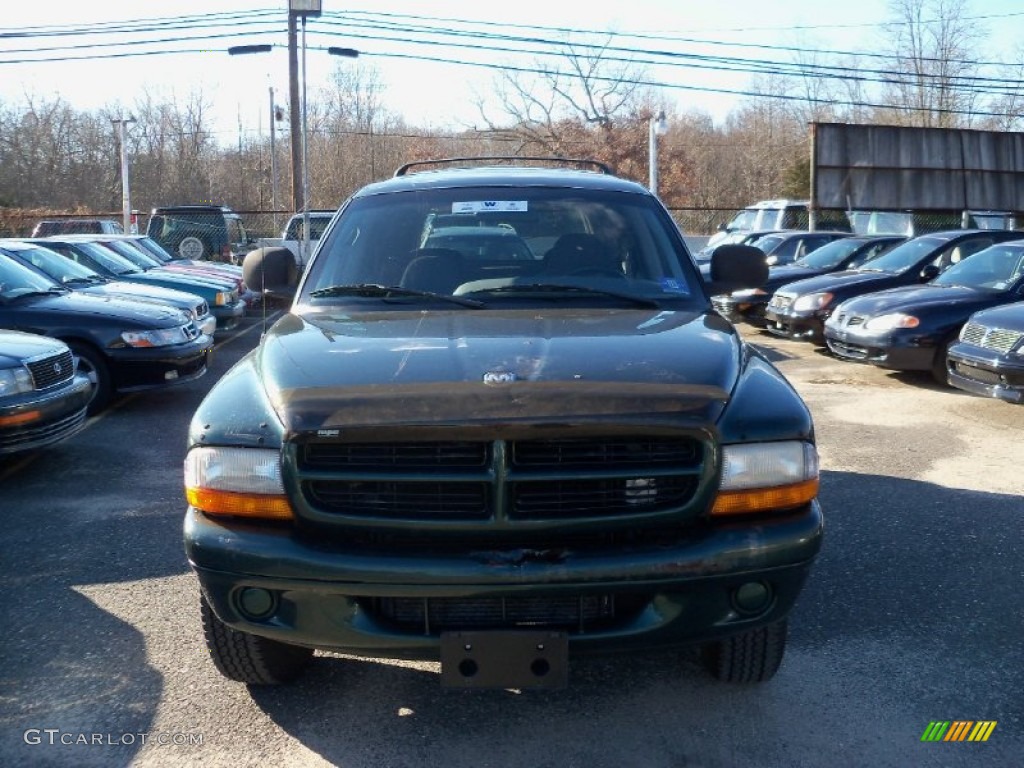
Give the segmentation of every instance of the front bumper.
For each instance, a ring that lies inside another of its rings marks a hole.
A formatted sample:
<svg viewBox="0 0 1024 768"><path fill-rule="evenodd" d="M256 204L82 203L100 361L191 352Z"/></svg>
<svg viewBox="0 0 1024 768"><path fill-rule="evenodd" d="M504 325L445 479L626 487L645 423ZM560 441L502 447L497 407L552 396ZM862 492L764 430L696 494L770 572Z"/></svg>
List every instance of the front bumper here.
<svg viewBox="0 0 1024 768"><path fill-rule="evenodd" d="M67 439L84 427L86 420L86 411L91 395L92 387L87 377L79 373L70 384L66 384L47 392L36 391L8 398L0 406L0 454L36 449Z"/></svg>
<svg viewBox="0 0 1024 768"><path fill-rule="evenodd" d="M230 330L238 326L241 319L246 314L246 304L243 300L239 299L234 304L217 306L211 305L210 309L211 313L216 319L216 331L218 332Z"/></svg>
<svg viewBox="0 0 1024 768"><path fill-rule="evenodd" d="M739 299L731 296L713 296L712 303L717 312L734 324L743 322L762 328L766 326L765 312L769 296Z"/></svg>
<svg viewBox="0 0 1024 768"><path fill-rule="evenodd" d="M982 396L999 399L1016 404L1024 404L1024 359L1015 359L1007 354L1003 355L963 342L957 342L949 348L947 356L947 376L949 384L959 389Z"/></svg>
<svg viewBox="0 0 1024 768"><path fill-rule="evenodd" d="M533 558L493 552L442 553L347 550L306 539L292 529L213 519L190 508L185 521L185 550L214 612L228 627L288 643L376 657L438 659L445 622L437 617L468 610L518 610L553 610L552 605L581 605L579 618L560 628L567 632L573 653L676 646L704 642L778 621L789 613L804 583L821 544L824 521L816 501L802 509L779 517L713 527L672 545L620 547L599 551L561 550ZM246 615L242 599L250 587L270 592L272 609L260 616ZM753 611L736 596L741 587L752 584L763 586L770 597ZM618 602L626 608L600 621L583 620L583 606ZM535 621L527 626L510 622L489 629L540 628Z"/></svg>
<svg viewBox="0 0 1024 768"><path fill-rule="evenodd" d="M142 348L126 347L106 350L110 365L114 388L119 392L127 392L171 386L197 379L206 373L209 354L213 347L213 338L207 335L201 335L190 343L162 347Z"/></svg>
<svg viewBox="0 0 1024 768"><path fill-rule="evenodd" d="M765 311L765 329L774 335L796 340L803 340L810 341L820 346L825 345L824 332L824 323L829 313L812 313L798 314L791 311L782 311L774 310L769 306Z"/></svg>
<svg viewBox="0 0 1024 768"><path fill-rule="evenodd" d="M833 355L846 360L869 363L885 369L911 371L931 371L937 349L934 339L911 333L902 334L888 331L883 333L853 333L841 328L836 328L826 323L824 332L826 344Z"/></svg>

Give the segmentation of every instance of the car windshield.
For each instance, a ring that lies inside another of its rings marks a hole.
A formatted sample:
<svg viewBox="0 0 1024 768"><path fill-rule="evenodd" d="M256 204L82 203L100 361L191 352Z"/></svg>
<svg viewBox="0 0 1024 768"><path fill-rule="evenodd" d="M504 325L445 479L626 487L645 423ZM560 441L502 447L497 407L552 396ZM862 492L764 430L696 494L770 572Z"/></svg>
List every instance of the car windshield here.
<svg viewBox="0 0 1024 768"><path fill-rule="evenodd" d="M765 235L751 242L750 245L766 253L770 252L780 244L786 240L786 236L782 235Z"/></svg>
<svg viewBox="0 0 1024 768"><path fill-rule="evenodd" d="M145 237L133 238L132 241L138 247L143 249L152 257L165 264L174 261L175 257L173 256L157 242L150 237L144 236Z"/></svg>
<svg viewBox="0 0 1024 768"><path fill-rule="evenodd" d="M752 209L744 209L735 215L733 219L725 226L728 231L737 230L750 230L755 229L760 211Z"/></svg>
<svg viewBox="0 0 1024 768"><path fill-rule="evenodd" d="M96 282L102 279L95 271L44 247L33 247L17 251L16 255L21 261L26 262L51 278L61 283L87 283Z"/></svg>
<svg viewBox="0 0 1024 768"><path fill-rule="evenodd" d="M919 265L926 258L940 250L946 241L931 237L919 237L901 244L879 257L871 260L859 269L863 271L876 271L900 274Z"/></svg>
<svg viewBox="0 0 1024 768"><path fill-rule="evenodd" d="M809 253L795 262L797 265L820 269L828 269L836 267L863 245L863 241L840 238L824 245Z"/></svg>
<svg viewBox="0 0 1024 768"><path fill-rule="evenodd" d="M1024 277L1024 246L995 245L976 253L950 267L942 274L932 281L934 285L974 287L999 291L1006 290L1012 287Z"/></svg>
<svg viewBox="0 0 1024 768"><path fill-rule="evenodd" d="M110 240L108 241L100 241L102 245L110 249L130 262L139 269L146 270L162 265L159 260L142 252L140 248L126 241L116 240Z"/></svg>
<svg viewBox="0 0 1024 768"><path fill-rule="evenodd" d="M55 281L24 265L0 251L0 299L9 300L17 298L21 296L64 291Z"/></svg>
<svg viewBox="0 0 1024 768"><path fill-rule="evenodd" d="M102 273L120 276L138 274L142 271L132 263L112 250L97 243L80 241L71 243L56 242L53 247L66 256L76 261L85 261L87 266L96 268Z"/></svg>
<svg viewBox="0 0 1024 768"><path fill-rule="evenodd" d="M410 290L403 301L423 303L432 295L463 296L490 304L504 302L600 301L653 302L701 297L700 282L674 224L653 198L644 195L587 189L525 186L521 187L468 187L421 190L360 197L350 203L315 258L303 283L300 301L368 300L366 291L344 291L345 286L392 286ZM465 222L457 227L431 228L437 220L462 211Z"/></svg>

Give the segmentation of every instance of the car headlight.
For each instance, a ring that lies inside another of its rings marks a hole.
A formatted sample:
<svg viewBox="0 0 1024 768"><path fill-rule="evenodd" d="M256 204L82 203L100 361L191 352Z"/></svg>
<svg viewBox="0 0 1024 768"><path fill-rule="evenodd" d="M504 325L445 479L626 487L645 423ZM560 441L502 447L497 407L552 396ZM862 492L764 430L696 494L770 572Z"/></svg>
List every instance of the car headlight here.
<svg viewBox="0 0 1024 768"><path fill-rule="evenodd" d="M920 323L919 319L914 316L901 313L890 313L871 318L864 324L864 328L868 330L884 331L903 328L904 329L916 328Z"/></svg>
<svg viewBox="0 0 1024 768"><path fill-rule="evenodd" d="M11 396L23 393L34 391L34 382L28 370L23 367L0 370L0 397Z"/></svg>
<svg viewBox="0 0 1024 768"><path fill-rule="evenodd" d="M817 496L819 481L819 465L816 447L811 443L803 441L787 441L783 442L725 445L722 451L722 475L719 493L711 511L712 515L730 515L791 509L808 503Z"/></svg>
<svg viewBox="0 0 1024 768"><path fill-rule="evenodd" d="M792 307L793 311L816 311L825 308L830 304L834 297L832 293L828 292L820 292L806 295L798 298L793 302Z"/></svg>
<svg viewBox="0 0 1024 768"><path fill-rule="evenodd" d="M233 292L228 291L216 292L214 303L217 306L226 306L234 303Z"/></svg>
<svg viewBox="0 0 1024 768"><path fill-rule="evenodd" d="M285 493L282 479L280 454L279 450L204 446L194 448L187 454L184 465L184 474L186 495L189 505L207 514L283 520L293 518L293 513Z"/></svg>
<svg viewBox="0 0 1024 768"><path fill-rule="evenodd" d="M126 331L121 333L121 339L131 347L144 348L159 347L183 343L190 341L184 328L180 326L172 328L142 331Z"/></svg>

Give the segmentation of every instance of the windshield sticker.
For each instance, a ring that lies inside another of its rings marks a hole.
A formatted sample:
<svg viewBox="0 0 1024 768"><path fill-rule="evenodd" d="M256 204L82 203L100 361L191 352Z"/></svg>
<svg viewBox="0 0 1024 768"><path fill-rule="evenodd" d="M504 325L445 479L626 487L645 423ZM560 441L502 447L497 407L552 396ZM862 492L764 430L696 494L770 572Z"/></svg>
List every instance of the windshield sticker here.
<svg viewBox="0 0 1024 768"><path fill-rule="evenodd" d="M482 200L476 201L453 202L452 206L452 214L467 213L490 212L526 212L528 209L528 201L503 200Z"/></svg>
<svg viewBox="0 0 1024 768"><path fill-rule="evenodd" d="M659 281L663 291L667 293L672 293L686 295L690 294L688 288L684 282L674 278L663 278Z"/></svg>

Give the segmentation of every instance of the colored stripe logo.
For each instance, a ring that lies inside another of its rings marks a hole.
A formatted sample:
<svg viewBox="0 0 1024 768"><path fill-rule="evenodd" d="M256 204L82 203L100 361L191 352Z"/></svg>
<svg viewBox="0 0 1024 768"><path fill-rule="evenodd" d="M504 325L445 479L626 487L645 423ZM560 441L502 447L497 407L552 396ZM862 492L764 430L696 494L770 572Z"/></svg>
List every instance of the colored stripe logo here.
<svg viewBox="0 0 1024 768"><path fill-rule="evenodd" d="M997 721L931 721L920 738L921 742L935 742L939 741L956 742L970 741L975 742L987 741L997 725Z"/></svg>

